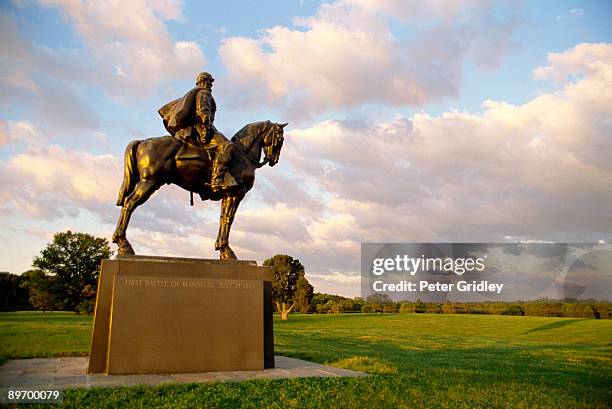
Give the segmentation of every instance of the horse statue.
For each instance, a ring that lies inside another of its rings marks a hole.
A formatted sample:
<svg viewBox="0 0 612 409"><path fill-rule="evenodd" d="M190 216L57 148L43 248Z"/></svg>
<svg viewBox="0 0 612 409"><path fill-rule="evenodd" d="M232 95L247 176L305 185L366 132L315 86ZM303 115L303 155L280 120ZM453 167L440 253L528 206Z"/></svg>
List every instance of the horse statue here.
<svg viewBox="0 0 612 409"><path fill-rule="evenodd" d="M284 138L283 129L288 123L281 124L264 121L249 124L240 129L231 139L233 146L229 171L238 184L222 191L214 192L203 182L210 180L212 163L211 152L205 148L185 143L170 135L133 141L128 144L125 153L124 180L119 192L117 206L123 207L112 239L118 246L118 255L134 255L134 251L126 237L126 231L132 214L136 208L147 201L154 192L164 184L175 184L191 193L191 202L193 206L193 192L198 193L202 200L222 200L219 229L214 249L220 251L220 260L236 259L236 255L229 245L229 234L236 211L241 201L254 184L255 170L267 164L272 167L278 162ZM265 155L264 160L260 163L262 151Z"/></svg>

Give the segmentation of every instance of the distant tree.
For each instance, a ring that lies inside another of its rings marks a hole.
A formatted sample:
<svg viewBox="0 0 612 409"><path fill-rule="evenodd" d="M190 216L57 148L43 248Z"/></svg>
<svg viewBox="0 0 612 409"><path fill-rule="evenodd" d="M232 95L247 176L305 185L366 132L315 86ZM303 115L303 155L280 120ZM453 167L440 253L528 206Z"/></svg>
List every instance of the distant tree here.
<svg viewBox="0 0 612 409"><path fill-rule="evenodd" d="M326 303L317 305L317 311L315 311L319 314L328 314L332 313L337 312L337 307L334 301L329 299Z"/></svg>
<svg viewBox="0 0 612 409"><path fill-rule="evenodd" d="M378 293L374 293L367 296L365 300L365 305L369 305L368 312L384 312L385 308L385 305L393 303L389 295L385 294ZM387 310L391 307L387 306Z"/></svg>
<svg viewBox="0 0 612 409"><path fill-rule="evenodd" d="M330 306L335 303L339 305L347 301L351 301L349 298L337 295L322 293L315 293L312 299L311 304L311 310L315 312L320 313L319 311L327 312L326 308L319 307L328 304L328 307L331 308ZM331 301L331 303L328 302Z"/></svg>
<svg viewBox="0 0 612 409"><path fill-rule="evenodd" d="M443 303L442 308L442 312L445 314L453 314L455 313L455 309L453 303L447 300Z"/></svg>
<svg viewBox="0 0 612 409"><path fill-rule="evenodd" d="M307 297L307 294L302 294L298 293L298 283L305 274L304 267L299 260L287 255L282 255L278 254L264 261L263 265L272 267L273 274L272 287L272 300L281 316L281 320L287 320L289 313L295 308L297 301L297 296L302 297ZM300 291L306 291L307 287L302 279Z"/></svg>
<svg viewBox="0 0 612 409"><path fill-rule="evenodd" d="M585 306L582 312L582 318L599 318L596 313L594 309L589 305Z"/></svg>
<svg viewBox="0 0 612 409"><path fill-rule="evenodd" d="M493 302L488 305L488 314L495 315L500 315L504 309L505 307L504 303L500 302Z"/></svg>
<svg viewBox="0 0 612 409"><path fill-rule="evenodd" d="M355 297L352 301L351 312L360 312L362 308L362 307L365 303L365 299L361 297Z"/></svg>
<svg viewBox="0 0 612 409"><path fill-rule="evenodd" d="M405 301L401 303L399 311L401 313L414 313L415 311L415 307L414 303L407 301Z"/></svg>
<svg viewBox="0 0 612 409"><path fill-rule="evenodd" d="M97 285L101 260L110 257L112 253L107 240L103 238L98 238L88 234L69 231L55 234L52 242L42 251L40 256L34 258L33 266L52 278L47 289L52 298L64 309L80 312L79 308L83 302L88 300L87 296L83 294L83 290L88 286L95 292Z"/></svg>
<svg viewBox="0 0 612 409"><path fill-rule="evenodd" d="M367 303L362 305L361 310L362 313L371 313L376 312L374 309L372 304L367 304Z"/></svg>
<svg viewBox="0 0 612 409"><path fill-rule="evenodd" d="M30 310L32 307L29 301L29 294L27 288L22 287L24 280L22 276L17 275L6 272L0 272L0 311L9 311Z"/></svg>
<svg viewBox="0 0 612 409"><path fill-rule="evenodd" d="M313 297L311 301L311 305L310 309L318 314L319 306L325 304L328 300L332 299L333 295L329 294L319 293L314 293Z"/></svg>
<svg viewBox="0 0 612 409"><path fill-rule="evenodd" d="M365 302L371 304L376 304L374 303L383 304L392 303L392 301L388 294L375 293L367 296Z"/></svg>
<svg viewBox="0 0 612 409"><path fill-rule="evenodd" d="M296 291L294 297L296 306L296 310L302 313L307 313L311 312L311 302L313 298L314 294L314 288L308 281L305 276L301 276L297 281L296 286Z"/></svg>
<svg viewBox="0 0 612 409"><path fill-rule="evenodd" d="M336 302L338 306L338 311L343 313L352 312L361 312L362 306L364 305L364 301L361 297L357 297L353 299L340 300Z"/></svg>
<svg viewBox="0 0 612 409"><path fill-rule="evenodd" d="M387 303L383 304L383 312L386 313L397 313L399 310L399 305L395 303Z"/></svg>
<svg viewBox="0 0 612 409"><path fill-rule="evenodd" d="M609 310L610 304L602 303L596 303L593 307L597 314L599 319L609 319L610 317L610 312Z"/></svg>
<svg viewBox="0 0 612 409"><path fill-rule="evenodd" d="M565 317L579 317L579 314L577 314L578 304L575 302L565 302L563 303L562 316Z"/></svg>
<svg viewBox="0 0 612 409"><path fill-rule="evenodd" d="M525 315L523 308L519 305L515 304L511 305L509 305L506 309L502 311L502 315L516 315L521 316Z"/></svg>
<svg viewBox="0 0 612 409"><path fill-rule="evenodd" d="M435 303L427 303L426 306L426 313L432 313L439 314L443 312L441 304Z"/></svg>
<svg viewBox="0 0 612 409"><path fill-rule="evenodd" d="M61 303L56 298L52 290L56 278L48 275L43 271L34 269L26 271L22 275L23 282L22 285L29 293L29 302L35 309L43 311L43 312L57 310L61 309Z"/></svg>
<svg viewBox="0 0 612 409"><path fill-rule="evenodd" d="M425 313L427 310L427 305L419 299L418 298L415 304L414 311L416 313Z"/></svg>
<svg viewBox="0 0 612 409"><path fill-rule="evenodd" d="M85 314L90 315L95 311L96 292L92 286L88 284L82 291L83 300L77 305L77 310L81 313Z"/></svg>

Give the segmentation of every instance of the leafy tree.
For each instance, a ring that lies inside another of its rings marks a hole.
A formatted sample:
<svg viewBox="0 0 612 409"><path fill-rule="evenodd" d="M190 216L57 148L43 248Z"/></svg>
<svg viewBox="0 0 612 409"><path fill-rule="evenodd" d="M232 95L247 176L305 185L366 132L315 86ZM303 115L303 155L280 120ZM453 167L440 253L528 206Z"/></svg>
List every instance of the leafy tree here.
<svg viewBox="0 0 612 409"><path fill-rule="evenodd" d="M323 312L326 313L330 309L332 304L346 301L350 300L349 298L337 295L322 293L315 293L312 299L311 304L311 310L319 313ZM319 307L327 304L329 306L324 308L323 307Z"/></svg>
<svg viewBox="0 0 612 409"><path fill-rule="evenodd" d="M439 314L437 313L442 313L442 308L440 304L436 303L427 303L426 306L426 313L434 313Z"/></svg>
<svg viewBox="0 0 612 409"><path fill-rule="evenodd" d="M80 312L78 308L83 301L87 301L88 297L82 293L88 284L91 289L96 289L101 260L110 257L112 253L107 240L103 238L98 238L88 234L69 231L55 234L52 242L42 251L40 256L34 258L33 266L51 277L47 292L60 304L63 309Z"/></svg>
<svg viewBox="0 0 612 409"><path fill-rule="evenodd" d="M582 312L582 317L585 318L598 318L597 315L594 310L590 305L586 305L588 306L585 306Z"/></svg>
<svg viewBox="0 0 612 409"><path fill-rule="evenodd" d="M95 310L96 292L92 286L88 284L84 288L81 293L84 299L77 305L77 311L84 314L91 315Z"/></svg>
<svg viewBox="0 0 612 409"><path fill-rule="evenodd" d="M300 261L289 256L278 254L264 261L263 265L272 267L273 272L272 291L272 300L275 304L278 311L281 315L281 320L287 320L289 314L294 308L298 301L303 302L308 296L304 268ZM298 291L298 284L301 280L300 291Z"/></svg>
<svg viewBox="0 0 612 409"><path fill-rule="evenodd" d="M365 300L365 304L370 306L366 308L367 312L384 312L385 306L392 303L392 301L388 294L383 294L379 293L375 293L367 296ZM389 310L390 306L387 306L387 310Z"/></svg>
<svg viewBox="0 0 612 409"><path fill-rule="evenodd" d="M349 299L338 301L339 308L339 312L361 312L364 301L361 297L356 297L353 299Z"/></svg>
<svg viewBox="0 0 612 409"><path fill-rule="evenodd" d="M35 309L44 311L51 311L61 309L61 305L53 294L51 289L54 285L55 278L45 274L45 272L36 269L34 270L28 270L22 274L23 283L22 284L23 288L27 289L29 293L29 301Z"/></svg>
<svg viewBox="0 0 612 409"><path fill-rule="evenodd" d="M446 300L443 304L442 306L442 310L444 314L453 314L455 313L455 309L453 303L449 302L451 301Z"/></svg>
<svg viewBox="0 0 612 409"><path fill-rule="evenodd" d="M401 303L399 311L401 313L414 313L415 311L415 304L409 301L405 301Z"/></svg>
<svg viewBox="0 0 612 409"><path fill-rule="evenodd" d="M321 314L328 313L333 313L334 311L335 305L334 301L330 299L326 303L317 305L317 313Z"/></svg>
<svg viewBox="0 0 612 409"><path fill-rule="evenodd" d="M399 304L395 303L387 303L383 304L383 312L386 313L397 313L399 310Z"/></svg>
<svg viewBox="0 0 612 409"><path fill-rule="evenodd" d="M376 293L374 293L367 296L365 302L369 304L385 304L392 303L392 301L388 294Z"/></svg>
<svg viewBox="0 0 612 409"><path fill-rule="evenodd" d="M609 319L610 317L610 304L608 303L598 303L594 305L593 306L594 311L595 310L599 317L597 318L604 319Z"/></svg>
<svg viewBox="0 0 612 409"><path fill-rule="evenodd" d="M514 304L507 307L502 313L502 315L516 315L521 316L525 315L523 308L519 305Z"/></svg>
<svg viewBox="0 0 612 409"><path fill-rule="evenodd" d="M305 276L301 276L297 281L296 286L296 291L294 297L296 308L299 312L304 313L309 313L311 310L311 302L313 298L314 294L314 288L308 281Z"/></svg>
<svg viewBox="0 0 612 409"><path fill-rule="evenodd" d="M419 299L418 298L415 304L414 311L416 313L425 313L427 309L427 305Z"/></svg>
<svg viewBox="0 0 612 409"><path fill-rule="evenodd" d="M0 311L11 311L28 310L32 308L31 303L30 305L28 290L22 286L24 281L22 276L17 275L6 272L0 272Z"/></svg>
<svg viewBox="0 0 612 409"><path fill-rule="evenodd" d="M361 308L361 312L364 313L371 313L376 312L373 307L373 305L369 304L363 304Z"/></svg>

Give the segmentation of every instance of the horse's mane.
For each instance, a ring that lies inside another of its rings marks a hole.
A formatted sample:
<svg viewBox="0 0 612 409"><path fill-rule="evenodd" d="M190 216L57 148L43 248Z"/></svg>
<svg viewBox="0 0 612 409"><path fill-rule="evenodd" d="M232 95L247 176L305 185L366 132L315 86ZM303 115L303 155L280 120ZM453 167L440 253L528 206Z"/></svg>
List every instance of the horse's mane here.
<svg viewBox="0 0 612 409"><path fill-rule="evenodd" d="M234 134L231 141L241 146L241 147L245 153L248 153L251 149L254 143L262 128L266 128L270 126L271 122L269 121L263 121L251 123L246 125Z"/></svg>

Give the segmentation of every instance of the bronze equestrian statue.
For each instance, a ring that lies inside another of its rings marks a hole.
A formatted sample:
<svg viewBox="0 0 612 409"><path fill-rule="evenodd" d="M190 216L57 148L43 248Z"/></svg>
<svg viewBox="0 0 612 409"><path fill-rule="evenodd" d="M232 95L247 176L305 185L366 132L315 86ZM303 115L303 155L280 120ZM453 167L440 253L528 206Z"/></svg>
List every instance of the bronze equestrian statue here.
<svg viewBox="0 0 612 409"><path fill-rule="evenodd" d="M126 237L127 226L135 208L147 201L154 192L164 184L175 184L189 191L193 197L194 191L204 200L222 200L219 230L215 246L222 260L237 258L229 244L229 232L239 203L254 184L255 170L267 164L273 166L278 162L284 138L283 129L288 123L280 124L266 121L247 124L229 140L214 127L216 104L211 92L213 79L209 73L200 73L196 80L196 87L182 97L163 106L159 112L170 135L133 141L128 144L125 154L124 179L120 189L117 203L122 209L112 240L118 245L120 255L136 254ZM262 151L265 158L261 162Z"/></svg>

